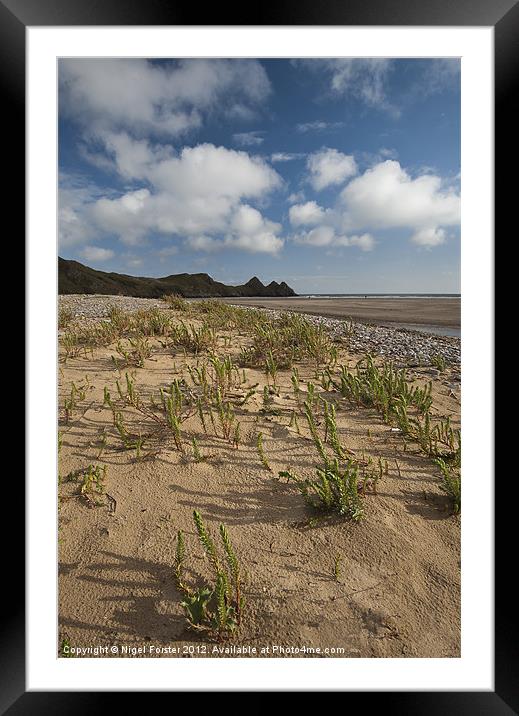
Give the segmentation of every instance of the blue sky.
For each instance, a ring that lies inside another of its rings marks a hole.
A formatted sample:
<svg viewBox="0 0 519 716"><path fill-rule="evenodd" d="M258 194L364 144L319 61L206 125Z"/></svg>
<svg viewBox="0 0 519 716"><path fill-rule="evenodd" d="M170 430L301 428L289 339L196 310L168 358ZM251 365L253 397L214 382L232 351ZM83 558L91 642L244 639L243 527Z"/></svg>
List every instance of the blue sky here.
<svg viewBox="0 0 519 716"><path fill-rule="evenodd" d="M267 60L215 60L69 59L60 61L59 152L59 254L102 270L146 276L204 272L225 283L240 284L255 275L265 282L285 280L299 293L419 292L458 293L460 285L460 72L459 60L341 59Z"/></svg>

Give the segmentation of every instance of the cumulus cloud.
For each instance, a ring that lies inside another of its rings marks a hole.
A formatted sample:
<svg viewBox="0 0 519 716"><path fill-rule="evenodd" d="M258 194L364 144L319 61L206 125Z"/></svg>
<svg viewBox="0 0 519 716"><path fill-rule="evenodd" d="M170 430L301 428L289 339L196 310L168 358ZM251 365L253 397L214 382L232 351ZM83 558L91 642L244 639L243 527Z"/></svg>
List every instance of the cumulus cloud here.
<svg viewBox="0 0 519 716"><path fill-rule="evenodd" d="M409 230L411 241L420 246L432 248L446 241L445 227L458 225L460 220L460 198L458 190L435 175L426 172L413 177L401 167L397 160L382 161L368 169L361 175L350 180L340 192L334 204L327 209L313 201L293 204L289 210L289 219L292 227L313 227L291 237L296 243L313 246L355 246L364 251L371 251L376 243L371 232L398 228Z"/></svg>
<svg viewBox="0 0 519 716"><path fill-rule="evenodd" d="M227 247L240 248L252 252L276 253L280 250L284 241L276 235L282 230L281 224L265 219L257 209L247 205L242 205L237 208L230 225L230 234L224 239Z"/></svg>
<svg viewBox="0 0 519 716"><path fill-rule="evenodd" d="M266 253L275 254L282 248L284 241L277 235L282 229L282 225L264 218L258 210L248 205L240 205L230 220L227 234L222 239L204 235L186 238L186 244L190 249L198 251L211 252L227 249L238 249L253 253Z"/></svg>
<svg viewBox="0 0 519 716"><path fill-rule="evenodd" d="M178 140L186 131L202 126L209 114L250 120L271 90L263 65L254 60L185 60L174 62L135 60L88 60L60 60L60 109L80 127L80 156L102 170L114 172L124 189L115 192L69 183L61 187L59 206L60 244L84 246L82 256L91 261L107 261L114 253L97 245L99 239L113 235L129 246L144 244L158 234L170 240L172 252L181 246L204 253L232 249L275 255L283 246L282 226L263 214L271 193L286 187L273 165L306 158L306 177L299 183L312 198L312 191L335 190L335 199L324 207L299 190L290 194L288 217L295 234L289 238L299 244L320 247L347 246L370 252L376 243L372 232L401 228L409 231L409 237L419 247L434 247L446 241L446 228L460 223L459 187L446 184L435 172L422 170L411 175L399 164L395 150L383 148L371 157L370 166L361 176L354 157L327 146L311 154L278 151L267 157L253 156L254 148L262 145L264 130L233 133L234 142L245 149L229 149L209 143L180 147ZM352 96L373 107L394 111L386 96L393 63L387 60L314 60L313 69L327 74L329 92L338 97ZM431 91L454 80L459 63L431 65ZM321 132L342 127L344 123L318 120L297 125L298 132ZM162 260L169 255L167 245L159 253Z"/></svg>
<svg viewBox="0 0 519 716"><path fill-rule="evenodd" d="M281 226L264 218L260 212L248 204L246 200L260 200L282 184L281 178L264 160L241 151L205 144L184 148L178 155L166 150L158 151L146 142L133 140L126 135L122 141L110 141L114 165L122 176L146 182L148 186L129 191L115 198L101 198L91 205L90 214L96 225L101 231L118 236L125 244L134 245L140 243L148 234L157 233L186 238L186 245L196 250L215 250L221 247L275 253L281 248L283 241L278 236Z"/></svg>
<svg viewBox="0 0 519 716"><path fill-rule="evenodd" d="M427 247L432 247L444 243L445 239L445 232L443 229L436 227L426 227L416 231L412 236L412 241L419 245Z"/></svg>
<svg viewBox="0 0 519 716"><path fill-rule="evenodd" d="M244 197L260 197L281 186L282 182L280 177L262 158L251 156L243 151L232 150L206 143L184 148L179 155L156 163L146 173L146 178L163 191L171 192L178 196L189 197L197 196L206 198L223 197L234 200Z"/></svg>
<svg viewBox="0 0 519 716"><path fill-rule="evenodd" d="M303 202L305 201L305 195L304 191L297 191L299 192L294 192L289 195L286 200L287 202L291 204Z"/></svg>
<svg viewBox="0 0 519 716"><path fill-rule="evenodd" d="M292 237L293 242L303 245L317 247L344 247L355 246L366 252L371 251L375 245L375 241L373 237L367 233L360 235L347 236L343 234L338 234L332 226L328 225L323 225L302 233L297 234Z"/></svg>
<svg viewBox="0 0 519 716"><path fill-rule="evenodd" d="M86 260L90 262L98 263L106 261L114 257L115 253L114 251L100 247L93 246L87 245L80 251L81 256Z"/></svg>
<svg viewBox="0 0 519 716"><path fill-rule="evenodd" d="M135 139L125 132L117 133L100 131L96 138L111 161L113 170L125 179L144 180L156 188L182 195L259 196L281 186L281 178L262 158L253 156L244 151L228 149L207 143L184 147L178 155L170 145L155 145L146 140Z"/></svg>
<svg viewBox="0 0 519 716"><path fill-rule="evenodd" d="M296 243L319 247L331 245L337 238L334 229L330 226L319 226L309 231L294 235L293 239Z"/></svg>
<svg viewBox="0 0 519 716"><path fill-rule="evenodd" d="M62 59L59 65L60 97L60 111L75 118L84 126L107 129L126 129L140 136L151 131L161 135L178 136L191 129L201 126L205 113L219 111L250 116L271 91L270 82L262 65L257 60L189 59L167 64L141 59Z"/></svg>
<svg viewBox="0 0 519 716"><path fill-rule="evenodd" d="M291 225L295 227L303 225L314 225L323 222L325 215L325 210L314 201L309 201L304 204L297 204L290 207L289 212L289 218Z"/></svg>
<svg viewBox="0 0 519 716"><path fill-rule="evenodd" d="M442 242L444 237L438 227L457 225L460 220L460 196L451 188L443 189L441 177L426 174L412 178L400 165L397 161L388 160L368 169L363 175L352 180L341 192L341 200L344 212L343 217L345 227L368 227L373 229L409 228L414 230L413 241L424 246L433 246Z"/></svg>
<svg viewBox="0 0 519 716"><path fill-rule="evenodd" d="M101 129L91 132L91 139L95 141L95 146L99 147L99 151L82 149L82 153L84 158L100 168L113 171L125 179L140 179L147 178L149 172L162 161L175 156L175 150L169 145L152 145L148 139L136 139L124 131L117 132Z"/></svg>
<svg viewBox="0 0 519 716"><path fill-rule="evenodd" d="M257 253L277 254L283 246L282 226L264 216L260 210L251 205L251 201L263 201L271 192L282 187L282 179L265 160L241 151L205 144L185 148L178 154L168 147L156 147L143 140L133 140L127 136L111 138L109 143L113 164L120 176L140 182L141 186L117 196L100 197L84 187L66 186L60 201L60 233L64 243L92 245L95 236L114 235L127 245L144 243L149 235L161 234L193 250L207 252L234 249ZM290 238L297 243L310 246L347 246L369 251L375 247L373 232L399 228L408 230L412 242L423 247L434 247L446 241L445 227L459 225L460 215L459 190L446 183L438 176L428 173L412 176L394 160L381 161L358 176L350 177L357 169L354 159L333 149L325 149L308 157L308 168L314 190L337 185L337 199L330 207L322 206L314 200L304 202L304 197L292 194L295 203L289 208L288 217L292 227L303 230Z"/></svg>
<svg viewBox="0 0 519 716"><path fill-rule="evenodd" d="M357 166L354 157L349 155L344 154L335 149L323 148L323 149L310 155L307 160L307 165L310 175L308 180L312 186L316 191L320 191L329 186L343 183L348 178L357 174Z"/></svg>
<svg viewBox="0 0 519 716"><path fill-rule="evenodd" d="M98 226L108 233L117 235L128 245L137 244L146 233L148 226L148 214L149 200L151 195L149 189L143 188L123 195L115 199L103 198L98 200L91 208L92 216Z"/></svg>
<svg viewBox="0 0 519 716"><path fill-rule="evenodd" d="M254 235L239 234L226 237L223 243L224 248L231 248L243 250L253 253L264 253L277 254L282 247L284 243L283 239L277 236L271 231L265 231Z"/></svg>

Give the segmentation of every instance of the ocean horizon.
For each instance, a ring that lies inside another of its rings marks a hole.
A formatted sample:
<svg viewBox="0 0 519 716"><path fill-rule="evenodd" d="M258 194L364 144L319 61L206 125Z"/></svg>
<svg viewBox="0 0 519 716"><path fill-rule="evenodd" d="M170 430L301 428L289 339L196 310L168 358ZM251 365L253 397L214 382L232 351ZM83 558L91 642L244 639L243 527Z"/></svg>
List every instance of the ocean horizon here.
<svg viewBox="0 0 519 716"><path fill-rule="evenodd" d="M461 298L461 293L334 293L328 293L324 294L314 293L303 293L296 296L300 298L386 298L432 298L436 299L443 298Z"/></svg>

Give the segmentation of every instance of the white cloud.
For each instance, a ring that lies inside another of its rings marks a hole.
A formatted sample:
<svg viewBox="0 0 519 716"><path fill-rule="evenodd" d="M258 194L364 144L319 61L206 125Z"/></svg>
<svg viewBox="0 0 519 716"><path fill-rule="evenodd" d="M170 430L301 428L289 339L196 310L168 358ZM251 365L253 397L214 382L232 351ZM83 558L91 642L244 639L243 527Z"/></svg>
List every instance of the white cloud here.
<svg viewBox="0 0 519 716"><path fill-rule="evenodd" d="M275 254L280 251L284 244L283 239L277 236L271 231L266 231L251 235L242 234L227 237L224 241L224 247L244 250L253 253L266 253Z"/></svg>
<svg viewBox="0 0 519 716"><path fill-rule="evenodd" d="M325 215L325 210L314 201L310 201L303 204L297 204L289 208L289 219L292 226L313 225L323 222Z"/></svg>
<svg viewBox="0 0 519 716"><path fill-rule="evenodd" d="M300 192L295 192L290 194L287 198L287 202L292 204L297 203L304 202L306 197L305 198L305 193L302 191L298 191Z"/></svg>
<svg viewBox="0 0 519 716"><path fill-rule="evenodd" d="M264 218L259 211L247 205L241 205L237 209L229 223L229 232L221 239L204 235L187 238L185 243L191 250L211 252L227 249L238 249L253 253L268 253L275 254L282 248L284 240L276 235L281 231L281 225Z"/></svg>
<svg viewBox="0 0 519 716"><path fill-rule="evenodd" d="M250 122L258 118L258 114L256 110L239 102L237 102L228 106L221 106L221 110L227 118L244 122Z"/></svg>
<svg viewBox="0 0 519 716"><path fill-rule="evenodd" d="M178 247L175 245L171 245L163 248L159 250L158 251L157 253L161 259L164 259L170 256L175 255L178 251Z"/></svg>
<svg viewBox="0 0 519 716"><path fill-rule="evenodd" d="M139 179L146 178L149 172L162 161L175 156L173 148L169 145L153 145L146 139L139 140L132 137L126 132L116 132L105 130L97 130L92 136L98 144L102 145L103 153L96 153L83 150L83 157L101 168L110 169L126 179Z"/></svg>
<svg viewBox="0 0 519 716"><path fill-rule="evenodd" d="M371 167L388 159L398 159L398 153L396 149L383 147L376 151L362 151L357 153L357 158L360 163L367 167Z"/></svg>
<svg viewBox="0 0 519 716"><path fill-rule="evenodd" d="M381 162L367 170L362 175L352 179L340 193L338 199L332 207L325 208L312 201L290 207L289 212L290 223L295 227L314 227L291 237L297 243L312 246L342 246L357 247L364 251L372 251L376 243L372 233L377 230L406 229L410 231L411 241L419 246L431 248L444 242L446 238L445 227L458 225L460 220L460 193L438 176L424 173L413 178L400 165L398 161L388 160Z"/></svg>
<svg viewBox="0 0 519 716"><path fill-rule="evenodd" d="M153 147L137 148L124 142L115 151L114 161L124 174L132 164L134 172L150 186L128 191L120 197L93 200L83 209L69 199L62 208L65 234L76 238L77 243L86 243L94 234L91 227L81 230L81 217L88 217L100 233L116 235L126 244L138 244L154 233L164 234L194 250L207 252L225 249L236 249L256 253L277 253L282 247L281 225L268 219L248 202L252 199L260 200L283 184L279 175L262 159L243 152L207 144L184 148L179 155L164 153L159 155ZM340 193L335 204L327 208L314 201L302 202L289 207L289 219L292 226L310 228L291 238L297 243L314 246L347 246L369 251L375 247L372 231L401 228L410 230L411 240L419 246L434 247L447 239L443 227L458 225L460 216L460 196L454 188L444 185L440 177L426 173L413 178L396 161L388 160L375 165L350 181ZM315 189L345 181L345 175L357 169L353 159L334 150L324 150L308 158ZM124 149L128 149L128 156L123 157Z"/></svg>
<svg viewBox="0 0 519 716"><path fill-rule="evenodd" d="M375 241L372 235L367 233L365 233L359 236L356 235L349 237L348 241L349 241L348 245L357 246L364 251L371 251L375 245Z"/></svg>
<svg viewBox="0 0 519 716"><path fill-rule="evenodd" d="M334 242L336 238L334 229L330 226L320 226L309 231L298 234L293 237L293 239L296 243L319 247L324 246L329 246Z"/></svg>
<svg viewBox="0 0 519 716"><path fill-rule="evenodd" d="M268 193L282 184L281 177L262 158L253 156L241 150L233 150L207 143L191 147L184 147L179 154L175 153L172 147L167 145L152 145L148 140L135 140L126 133L98 132L98 139L112 160L112 167L122 178L146 181L158 190L174 193L179 196L215 196L235 198L241 196L257 197Z"/></svg>
<svg viewBox="0 0 519 716"><path fill-rule="evenodd" d="M82 209L82 205L70 200L66 193L66 190L61 190L60 195L60 206L58 214L59 230L59 238L60 246L66 247L82 243L92 237L92 230L88 223L84 218Z"/></svg>
<svg viewBox="0 0 519 716"><path fill-rule="evenodd" d="M232 230L239 234L254 234L262 230L265 223L263 218L259 211L247 205L244 205L239 207L235 213L231 222L231 226Z"/></svg>
<svg viewBox="0 0 519 716"><path fill-rule="evenodd" d="M389 101L387 88L394 61L383 58L343 58L341 59L304 60L298 60L294 63L315 72L322 72L326 76L328 92L333 96L340 98L353 97L370 107L385 111L397 118L401 111Z"/></svg>
<svg viewBox="0 0 519 716"><path fill-rule="evenodd" d="M283 240L276 235L282 230L281 224L265 219L257 209L247 205L240 205L236 211L230 225L231 232L225 239L225 247L240 248L251 252L276 253L283 247Z"/></svg>
<svg viewBox="0 0 519 716"><path fill-rule="evenodd" d="M374 238L369 234L348 236L341 234L337 234L335 229L329 225L323 225L302 233L293 236L292 240L296 243L303 245L317 247L346 247L355 246L366 252L370 251L374 248L375 244Z"/></svg>
<svg viewBox="0 0 519 716"><path fill-rule="evenodd" d="M460 59L456 58L435 58L424 62L424 70L419 80L411 88L411 95L427 97L444 91L450 89L459 88L461 64Z"/></svg>
<svg viewBox="0 0 519 716"><path fill-rule="evenodd" d="M331 130L338 129L346 125L344 122L327 122L323 120L317 120L309 122L303 123L298 123L296 126L297 131L302 133L313 132L321 132Z"/></svg>
<svg viewBox="0 0 519 716"><path fill-rule="evenodd" d="M341 96L352 95L364 101L367 105L387 109L389 105L386 96L386 82L392 66L391 61L387 59L369 58L358 58L354 59L341 59L329 60L327 64L331 73L331 90Z"/></svg>
<svg viewBox="0 0 519 716"><path fill-rule="evenodd" d="M81 256L88 261L97 263L106 261L112 258L116 254L112 250L94 246L86 245L80 252Z"/></svg>
<svg viewBox="0 0 519 716"><path fill-rule="evenodd" d="M460 74L460 60L456 58L436 58L407 61L408 72L402 77L406 80L405 85L391 86L392 73L400 60L384 58L333 58L328 59L302 59L293 61L294 65L322 75L325 90L324 94L337 99L353 99L370 108L385 112L395 119L400 117L404 107L417 100L446 91L459 88ZM313 123L318 131L320 122L308 123L308 131Z"/></svg>
<svg viewBox="0 0 519 716"><path fill-rule="evenodd" d="M396 149L392 148L386 148L384 147L379 149L379 155L385 159L397 159L398 155L398 153Z"/></svg>
<svg viewBox="0 0 519 716"><path fill-rule="evenodd" d="M427 174L413 178L400 166L399 162L388 160L368 169L363 175L352 180L341 193L341 199L344 209L344 217L345 227L368 227L372 229L410 228L416 231L459 224L460 218L460 196L451 188L443 190L441 177ZM434 239L430 233L430 242L439 243L437 232ZM422 234L416 243L424 243Z"/></svg>
<svg viewBox="0 0 519 716"><path fill-rule="evenodd" d="M92 205L91 210L92 217L96 223L103 231L119 236L124 243L129 245L138 244L147 231L147 211L151 192L145 188L127 193L115 199L102 198Z"/></svg>
<svg viewBox="0 0 519 716"><path fill-rule="evenodd" d="M241 108L242 115L249 114L269 95L271 89L267 74L261 64L256 60L188 59L167 65L142 59L62 59L59 64L60 94L60 109L86 127L113 129L125 128L140 136L151 131L162 135L177 136L202 124L205 112L234 112Z"/></svg>
<svg viewBox="0 0 519 716"><path fill-rule="evenodd" d="M233 139L235 143L241 146L259 146L264 142L263 131L257 130L246 132L233 134Z"/></svg>
<svg viewBox="0 0 519 716"><path fill-rule="evenodd" d="M294 153L282 152L278 152L271 155L271 160L273 163L286 162L295 160L300 159L306 156L304 153Z"/></svg>
<svg viewBox="0 0 519 716"><path fill-rule="evenodd" d="M342 183L348 178L357 174L357 166L354 157L349 155L344 154L335 149L322 148L323 149L310 155L307 160L307 167L310 173L309 182L316 191L320 191L329 186Z"/></svg>
<svg viewBox="0 0 519 716"><path fill-rule="evenodd" d="M210 144L201 144L194 147L185 147L178 157L173 157L157 163L146 173L146 178L158 188L182 197L223 197L234 200L244 197L260 197L281 186L282 182L279 175L259 157L253 157L243 151L232 150Z"/></svg>
<svg viewBox="0 0 519 716"><path fill-rule="evenodd" d="M144 187L128 192L116 198L103 198L92 204L90 214L96 225L103 232L116 235L127 245L137 244L154 232L188 239L187 246L197 250L214 250L220 246L206 240L220 236L224 247L275 253L281 248L283 242L277 235L282 227L264 218L259 211L245 203L246 198L260 200L282 185L281 177L261 158L251 156L244 152L206 144L184 148L178 156L166 151L159 154L149 143L131 140L126 134L123 141L111 141L115 166L124 178L131 172L133 180L145 181L150 188Z"/></svg>
<svg viewBox="0 0 519 716"><path fill-rule="evenodd" d="M187 247L195 251L204 251L209 252L218 250L222 248L222 242L215 239L211 237L203 235L187 237L184 243Z"/></svg>
<svg viewBox="0 0 519 716"><path fill-rule="evenodd" d="M71 175L61 174L60 179L58 210L59 244L64 247L83 244L95 238L95 232L88 217L89 210L95 201L106 192Z"/></svg>
<svg viewBox="0 0 519 716"><path fill-rule="evenodd" d="M431 247L436 246L445 242L445 232L443 229L436 227L425 227L417 231L412 235L411 240L420 246Z"/></svg>

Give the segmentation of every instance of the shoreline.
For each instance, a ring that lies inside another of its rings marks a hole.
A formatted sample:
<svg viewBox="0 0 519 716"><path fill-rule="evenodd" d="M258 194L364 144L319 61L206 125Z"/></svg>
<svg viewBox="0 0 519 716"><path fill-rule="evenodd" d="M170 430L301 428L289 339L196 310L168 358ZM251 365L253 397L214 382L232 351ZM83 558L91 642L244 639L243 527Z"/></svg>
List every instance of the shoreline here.
<svg viewBox="0 0 519 716"><path fill-rule="evenodd" d="M375 325L394 324L440 327L461 329L461 298L305 298L299 297L275 298L223 298L218 300L240 306L284 310L335 319L351 319L356 321Z"/></svg>

